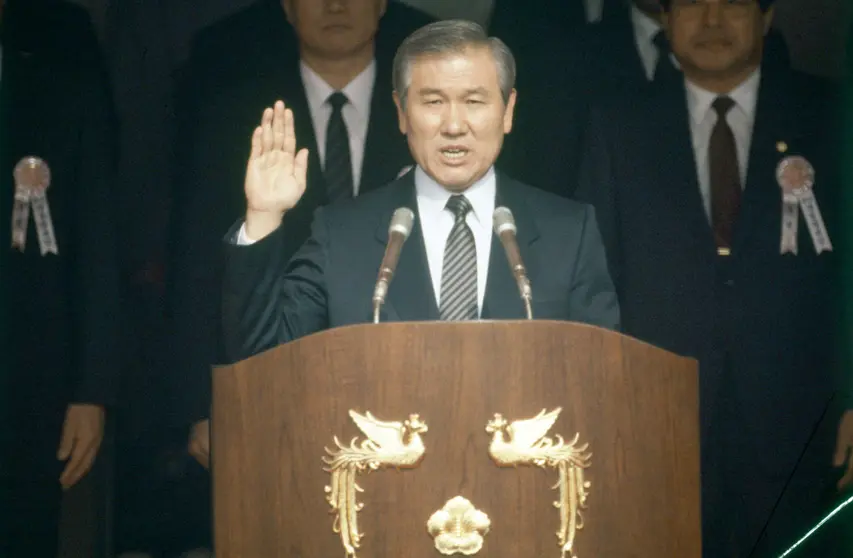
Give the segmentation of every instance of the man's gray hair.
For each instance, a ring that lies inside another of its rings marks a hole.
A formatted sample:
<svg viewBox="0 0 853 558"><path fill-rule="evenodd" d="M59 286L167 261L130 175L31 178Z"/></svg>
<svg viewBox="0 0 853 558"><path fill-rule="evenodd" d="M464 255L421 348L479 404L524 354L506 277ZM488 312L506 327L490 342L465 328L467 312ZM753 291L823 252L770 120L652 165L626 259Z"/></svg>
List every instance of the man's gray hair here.
<svg viewBox="0 0 853 558"><path fill-rule="evenodd" d="M393 87L400 99L401 105L405 108L411 79L411 66L416 59L425 56L437 56L462 53L469 48L489 48L496 63L500 89L504 103L508 102L511 93L515 85L516 67L514 56L504 42L495 37L489 37L482 27L476 23L465 20L443 20L422 27L405 39L396 52L393 65Z"/></svg>

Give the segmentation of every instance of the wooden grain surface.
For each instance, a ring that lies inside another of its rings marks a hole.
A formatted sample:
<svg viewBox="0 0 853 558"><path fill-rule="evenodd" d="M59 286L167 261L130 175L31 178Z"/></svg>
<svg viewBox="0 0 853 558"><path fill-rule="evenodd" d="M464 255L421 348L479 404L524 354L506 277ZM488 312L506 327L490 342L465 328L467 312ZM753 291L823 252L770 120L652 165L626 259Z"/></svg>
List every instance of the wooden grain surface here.
<svg viewBox="0 0 853 558"><path fill-rule="evenodd" d="M550 433L590 443L593 463L585 475L591 484L584 528L577 534L577 557L699 558L701 554L697 370L694 362L609 331L583 325L538 321L532 322L423 323L357 326L322 332L214 372L213 447L215 546L217 558L344 557L323 490L329 479L321 460L335 435L346 441L362 434L348 417L348 410L370 411L380 420L402 420L417 412L430 428L423 436L427 450L421 465L411 470L381 470L359 478L364 508L358 515L364 537L359 557L439 557L425 526L429 517L453 496L462 495L492 519L480 556L499 558L558 557L556 472L533 467L499 468L489 458L486 424L497 411L511 421L535 416L541 409L564 409Z"/></svg>

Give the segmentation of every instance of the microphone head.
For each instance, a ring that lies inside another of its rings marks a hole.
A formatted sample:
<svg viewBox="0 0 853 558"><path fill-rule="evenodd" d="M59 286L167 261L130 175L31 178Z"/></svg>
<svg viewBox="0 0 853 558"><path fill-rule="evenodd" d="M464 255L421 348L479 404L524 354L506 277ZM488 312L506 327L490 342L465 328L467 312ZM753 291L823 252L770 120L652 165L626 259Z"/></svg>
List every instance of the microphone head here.
<svg viewBox="0 0 853 558"><path fill-rule="evenodd" d="M500 206L495 209L493 215L493 231L499 236L504 232L511 231L514 235L517 230L512 212L506 207Z"/></svg>
<svg viewBox="0 0 853 558"><path fill-rule="evenodd" d="M413 211L407 207L401 207L396 209L392 217L389 227L389 235L395 233L402 235L406 240L411 232L415 217Z"/></svg>

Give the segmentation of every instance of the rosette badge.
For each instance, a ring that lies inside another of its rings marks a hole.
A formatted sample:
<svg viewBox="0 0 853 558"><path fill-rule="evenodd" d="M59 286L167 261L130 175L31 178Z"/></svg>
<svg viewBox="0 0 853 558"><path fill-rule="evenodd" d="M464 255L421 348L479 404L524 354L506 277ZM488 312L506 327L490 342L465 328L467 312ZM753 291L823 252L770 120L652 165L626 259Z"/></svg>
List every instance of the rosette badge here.
<svg viewBox="0 0 853 558"><path fill-rule="evenodd" d="M30 209L32 209L40 250L42 255L49 253L58 254L58 250L47 197L47 191L51 183L51 172L46 162L37 157L30 156L22 158L14 169L15 193L12 222L12 247L22 252L26 249L26 238L29 225Z"/></svg>
<svg viewBox="0 0 853 558"><path fill-rule="evenodd" d="M797 254L798 250L798 235L799 213L801 209L815 249L818 254L824 251L832 251L832 245L814 193L815 181L815 171L810 162L802 156L789 156L780 161L776 173L776 178L782 193L782 225L780 247L780 254L788 253Z"/></svg>

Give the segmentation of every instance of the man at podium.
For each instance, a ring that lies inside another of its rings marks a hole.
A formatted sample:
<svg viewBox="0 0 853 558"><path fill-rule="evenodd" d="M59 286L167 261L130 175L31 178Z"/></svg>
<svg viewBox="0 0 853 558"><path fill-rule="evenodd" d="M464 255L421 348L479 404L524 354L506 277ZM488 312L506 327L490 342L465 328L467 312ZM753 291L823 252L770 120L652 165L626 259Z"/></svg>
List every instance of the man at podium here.
<svg viewBox="0 0 853 558"><path fill-rule="evenodd" d="M310 238L289 262L282 255L282 222L305 192L308 151L295 149L294 119L310 116L295 115L280 102L265 110L252 138L245 183L247 215L227 233L223 293L223 326L228 360L236 361L322 329L377 320L390 321L505 319L539 318L577 321L614 329L619 327L619 308L592 206L559 198L519 182L495 170L494 163L513 124L515 65L513 55L499 39L488 37L476 23L455 20L433 23L413 33L400 47L394 60L394 101L398 110L400 132L406 135L416 166L388 185L350 201L317 210ZM501 232L509 230L515 234L493 235L493 213ZM377 272L382 266L386 283L377 288Z"/></svg>

